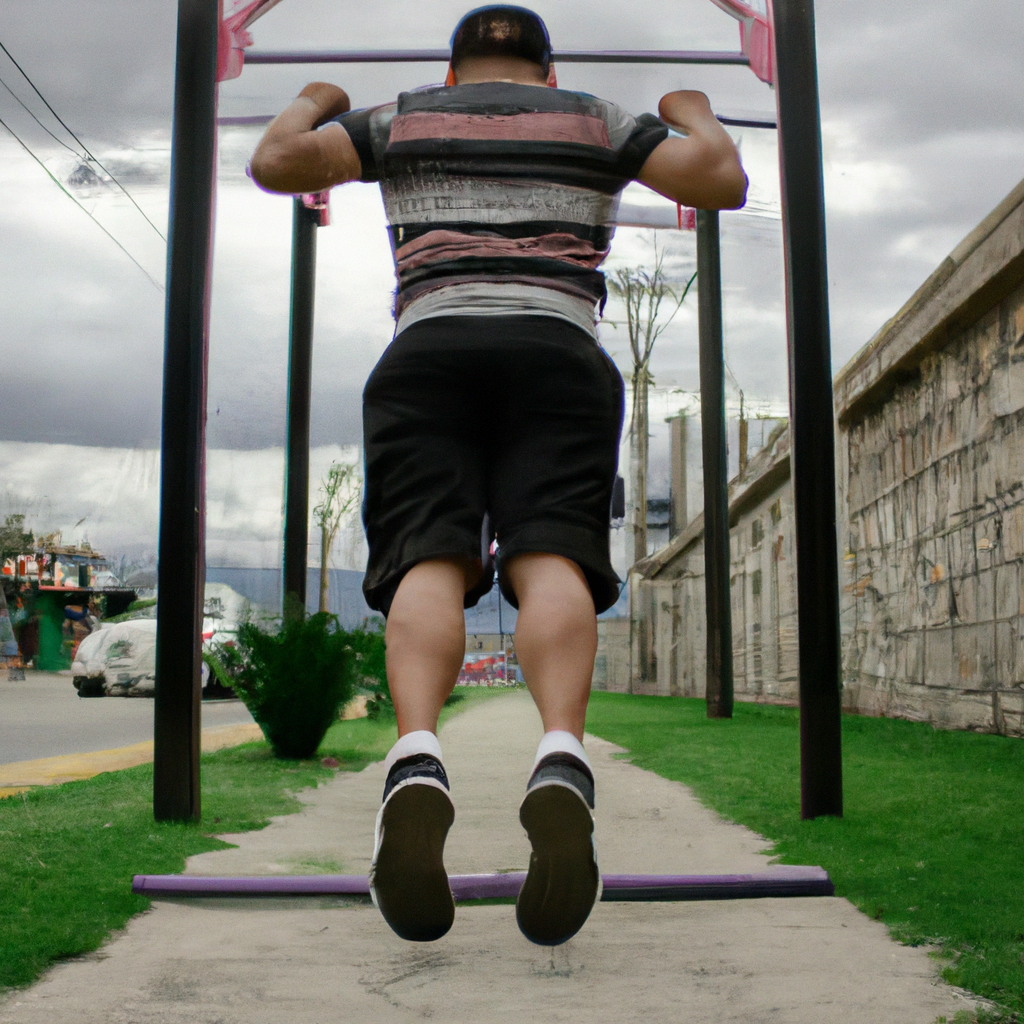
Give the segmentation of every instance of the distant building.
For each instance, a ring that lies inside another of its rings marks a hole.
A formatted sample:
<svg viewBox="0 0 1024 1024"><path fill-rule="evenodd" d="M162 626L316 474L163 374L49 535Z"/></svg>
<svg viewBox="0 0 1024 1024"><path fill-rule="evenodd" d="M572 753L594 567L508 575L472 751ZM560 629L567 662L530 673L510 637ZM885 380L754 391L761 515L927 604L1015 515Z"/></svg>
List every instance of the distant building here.
<svg viewBox="0 0 1024 1024"><path fill-rule="evenodd" d="M4 577L20 578L43 585L62 587L101 588L116 587L120 584L109 570L109 564L105 555L93 549L86 539L76 545L63 544L60 531L35 538L34 549L30 552L7 558L1 567ZM102 583L97 583L96 576L101 572L106 574Z"/></svg>

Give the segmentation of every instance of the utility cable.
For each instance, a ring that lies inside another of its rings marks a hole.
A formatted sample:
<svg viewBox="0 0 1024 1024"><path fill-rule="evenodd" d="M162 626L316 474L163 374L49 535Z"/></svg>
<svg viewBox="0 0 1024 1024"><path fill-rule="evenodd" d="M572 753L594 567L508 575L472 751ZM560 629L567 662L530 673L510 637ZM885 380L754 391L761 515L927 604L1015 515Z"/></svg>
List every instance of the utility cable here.
<svg viewBox="0 0 1024 1024"><path fill-rule="evenodd" d="M115 244L142 272L159 291L164 292L164 286L159 283L107 228L84 206L46 166L43 162L18 136L1 118L0 124L44 171L63 193L75 203Z"/></svg>
<svg viewBox="0 0 1024 1024"><path fill-rule="evenodd" d="M166 244L166 238L159 228L152 221L134 198L115 176L101 163L72 129L68 126L43 95L26 72L7 49L0 40L0 49L11 61L46 107L59 123L79 145L86 155L86 161L92 161L112 180L147 222Z"/></svg>
<svg viewBox="0 0 1024 1024"><path fill-rule="evenodd" d="M83 159L82 155L76 150L69 146L46 126L38 117L11 88L0 76L0 84L22 107L45 132L56 142L79 159Z"/></svg>

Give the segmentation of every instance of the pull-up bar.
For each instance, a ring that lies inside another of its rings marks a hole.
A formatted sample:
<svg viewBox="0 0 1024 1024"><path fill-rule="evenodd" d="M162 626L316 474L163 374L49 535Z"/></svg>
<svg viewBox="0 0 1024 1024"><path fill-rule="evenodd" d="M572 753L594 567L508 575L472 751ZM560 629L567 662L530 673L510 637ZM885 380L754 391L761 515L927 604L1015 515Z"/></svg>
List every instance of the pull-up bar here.
<svg viewBox="0 0 1024 1024"><path fill-rule="evenodd" d="M777 121L773 118L753 116L736 116L716 114L720 123L727 126L744 127L764 129L777 129ZM237 127L258 126L269 124L276 115L270 114L258 114L256 115L226 115L217 117L217 125Z"/></svg>
<svg viewBox="0 0 1024 1024"><path fill-rule="evenodd" d="M336 50L314 51L259 51L245 52L245 64L366 63L449 62L450 49L424 49L420 50ZM750 60L743 52L721 51L692 51L600 50L596 51L557 51L552 54L552 62L557 63L618 63L734 65L749 66Z"/></svg>

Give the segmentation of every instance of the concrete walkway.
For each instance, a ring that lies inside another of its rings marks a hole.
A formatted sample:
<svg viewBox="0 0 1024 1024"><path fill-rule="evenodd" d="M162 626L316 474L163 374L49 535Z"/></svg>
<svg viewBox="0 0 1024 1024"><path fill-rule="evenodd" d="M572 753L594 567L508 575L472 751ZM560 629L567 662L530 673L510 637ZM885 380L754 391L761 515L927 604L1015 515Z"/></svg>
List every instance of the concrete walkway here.
<svg viewBox="0 0 1024 1024"><path fill-rule="evenodd" d="M722 1024L726 1022L797 1024L927 1024L973 1005L938 979L927 952L892 943L884 926L863 916L843 899L815 899L666 904L600 903L580 935L554 950L533 946L518 933L511 906L460 906L450 935L433 944L406 944L392 934L371 906L337 899L159 902L95 955L54 968L39 984L0 1003L0 1024L307 1024L436 1021L459 1024L571 1022L575 1024ZM598 849L603 872L728 873L763 870L769 862L762 839L703 808L685 788L615 759L616 746L588 738L598 786ZM451 874L522 869L529 850L516 813L541 725L526 694L517 694L486 702L453 719L441 734L458 814L445 859ZM238 848L193 857L190 874L366 872L384 773L377 763L358 774L339 773L332 782L304 796L305 811L279 819L261 832L225 837Z"/></svg>

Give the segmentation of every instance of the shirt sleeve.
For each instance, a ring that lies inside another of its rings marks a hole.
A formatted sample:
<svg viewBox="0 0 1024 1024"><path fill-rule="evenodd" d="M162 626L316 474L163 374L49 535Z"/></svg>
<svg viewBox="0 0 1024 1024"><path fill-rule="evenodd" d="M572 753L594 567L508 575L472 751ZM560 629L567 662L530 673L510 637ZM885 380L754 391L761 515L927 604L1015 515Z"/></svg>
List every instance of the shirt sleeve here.
<svg viewBox="0 0 1024 1024"><path fill-rule="evenodd" d="M375 108L351 111L330 120L344 127L352 142L360 159L361 167L360 182L380 182L380 173L372 139L371 121Z"/></svg>
<svg viewBox="0 0 1024 1024"><path fill-rule="evenodd" d="M619 150L619 162L621 172L625 178L632 180L636 178L647 159L658 145L669 136L669 127L653 114L645 113L635 119L634 126L625 142Z"/></svg>

